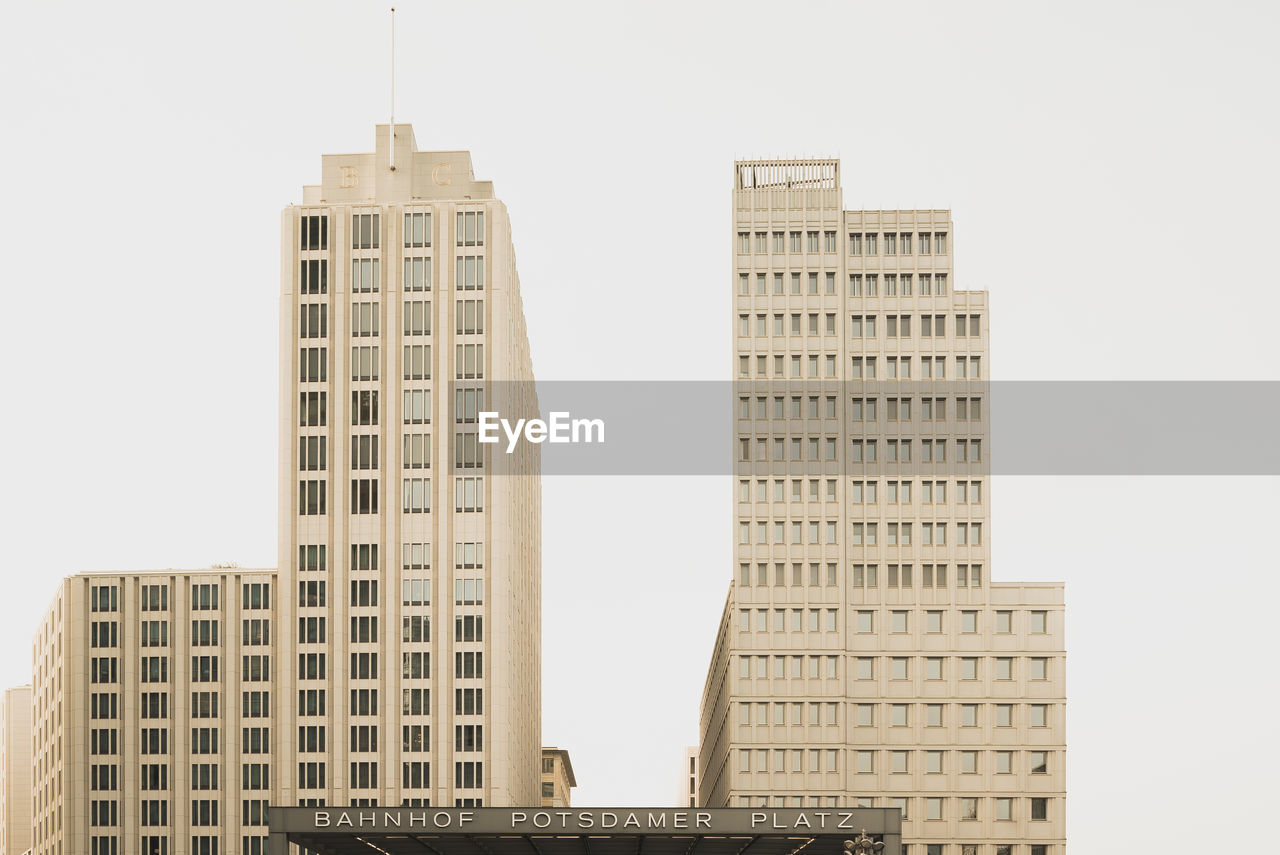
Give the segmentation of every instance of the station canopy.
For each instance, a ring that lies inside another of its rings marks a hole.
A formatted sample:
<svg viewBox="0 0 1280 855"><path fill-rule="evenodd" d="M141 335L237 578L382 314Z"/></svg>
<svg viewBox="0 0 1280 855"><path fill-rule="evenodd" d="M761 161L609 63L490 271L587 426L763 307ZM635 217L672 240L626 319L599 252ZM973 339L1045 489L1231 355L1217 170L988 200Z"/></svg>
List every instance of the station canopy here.
<svg viewBox="0 0 1280 855"><path fill-rule="evenodd" d="M901 855L901 812L896 808L816 808L808 809L736 808L711 809L681 808L517 808L343 807L271 807L268 812L270 855L288 855L291 843L321 855L599 855L801 855Z"/></svg>

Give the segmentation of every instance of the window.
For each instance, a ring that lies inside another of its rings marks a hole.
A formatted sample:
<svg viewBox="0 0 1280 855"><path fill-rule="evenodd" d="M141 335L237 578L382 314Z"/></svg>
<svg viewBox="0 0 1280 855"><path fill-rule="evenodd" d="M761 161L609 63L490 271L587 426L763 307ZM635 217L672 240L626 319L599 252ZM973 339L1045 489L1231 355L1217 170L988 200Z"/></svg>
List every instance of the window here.
<svg viewBox="0 0 1280 855"><path fill-rule="evenodd" d="M327 348L308 347L299 349L299 382L327 382Z"/></svg>
<svg viewBox="0 0 1280 855"><path fill-rule="evenodd" d="M354 293L377 293L380 289L380 267L379 260L375 258L358 258L352 260L352 270L350 290Z"/></svg>
<svg viewBox="0 0 1280 855"><path fill-rule="evenodd" d="M403 379L411 380L431 379L431 345L403 345ZM373 379L377 379L376 369Z"/></svg>
<svg viewBox="0 0 1280 855"><path fill-rule="evenodd" d="M352 249L375 249L379 247L379 214L354 214L352 220Z"/></svg>
<svg viewBox="0 0 1280 855"><path fill-rule="evenodd" d="M1030 611L1030 632L1033 634L1043 634L1047 632L1047 612L1040 610Z"/></svg>
<svg viewBox="0 0 1280 855"><path fill-rule="evenodd" d="M91 622L91 647L116 647L118 639L118 623L114 621L107 622Z"/></svg>
<svg viewBox="0 0 1280 855"><path fill-rule="evenodd" d="M431 422L431 400L429 390L404 390L404 415L403 420L405 424L426 424Z"/></svg>
<svg viewBox="0 0 1280 855"><path fill-rule="evenodd" d="M460 335L467 334L484 334L484 300L457 300L456 305L456 333Z"/></svg>
<svg viewBox="0 0 1280 855"><path fill-rule="evenodd" d="M1047 705L1041 704L1034 704L1030 706L1030 727L1047 727L1047 713L1048 709Z"/></svg>
<svg viewBox="0 0 1280 855"><path fill-rule="evenodd" d="M431 213L406 213L404 217L404 247L431 247Z"/></svg>
<svg viewBox="0 0 1280 855"><path fill-rule="evenodd" d="M219 585L213 584L192 584L191 606L192 610L215 610L219 609L218 600Z"/></svg>
<svg viewBox="0 0 1280 855"><path fill-rule="evenodd" d="M162 611L168 609L167 585L143 585L141 589L141 611ZM101 590L113 590L115 589L93 588L90 596ZM92 611L98 611L97 601L91 603ZM115 594L109 594L108 603L114 603Z"/></svg>
<svg viewBox="0 0 1280 855"><path fill-rule="evenodd" d="M484 477L456 477L455 482L455 512L478 512L484 510Z"/></svg>
<svg viewBox="0 0 1280 855"><path fill-rule="evenodd" d="M300 293L310 295L322 295L327 293L327 260L302 260L300 264Z"/></svg>
<svg viewBox="0 0 1280 855"><path fill-rule="evenodd" d="M1048 659L1044 657L1032 657L1030 660L1030 672L1029 679L1033 680L1042 681L1048 679Z"/></svg>
<svg viewBox="0 0 1280 855"><path fill-rule="evenodd" d="M350 501L352 514L378 514L378 479L352 479Z"/></svg>
<svg viewBox="0 0 1280 855"><path fill-rule="evenodd" d="M379 380L379 348L375 346L352 346L351 351L351 379L356 381L363 380Z"/></svg>
<svg viewBox="0 0 1280 855"><path fill-rule="evenodd" d="M306 251L327 249L327 233L328 217L321 215L303 215L299 221L300 249Z"/></svg>
<svg viewBox="0 0 1280 855"><path fill-rule="evenodd" d="M1012 658L1006 657L997 657L995 662L996 666L995 680L1007 681L1013 679L1013 662Z"/></svg>
<svg viewBox="0 0 1280 855"><path fill-rule="evenodd" d="M1040 797L1031 798L1031 813L1030 818L1034 821L1043 821L1047 820L1048 806L1048 799Z"/></svg>
<svg viewBox="0 0 1280 855"><path fill-rule="evenodd" d="M327 392L300 392L299 421L300 426L326 426Z"/></svg>
<svg viewBox="0 0 1280 855"><path fill-rule="evenodd" d="M484 363L483 344L458 344L456 346L455 379L471 379L484 378Z"/></svg>
<svg viewBox="0 0 1280 855"><path fill-rule="evenodd" d="M356 337L370 337L379 335L379 304L370 302L352 303L351 336Z"/></svg>
<svg viewBox="0 0 1280 855"><path fill-rule="evenodd" d="M484 246L484 211L459 211L456 215L456 224L457 228L456 241L456 246Z"/></svg>
<svg viewBox="0 0 1280 855"><path fill-rule="evenodd" d="M996 625L995 632L1001 634L1007 634L1012 633L1012 612L1007 610L999 610L995 612L995 621Z"/></svg>
<svg viewBox="0 0 1280 855"><path fill-rule="evenodd" d="M378 544L351 544L350 569L354 571L378 571Z"/></svg>
<svg viewBox="0 0 1280 855"><path fill-rule="evenodd" d="M875 752L868 750L858 750L855 755L856 763L856 773L861 774L870 774L875 772Z"/></svg>
<svg viewBox="0 0 1280 855"><path fill-rule="evenodd" d="M1029 751L1030 774L1048 774L1047 764L1048 752L1040 750Z"/></svg>
<svg viewBox="0 0 1280 855"><path fill-rule="evenodd" d="M472 788L483 787L483 762L455 762L455 788Z"/></svg>
<svg viewBox="0 0 1280 855"><path fill-rule="evenodd" d="M407 292L422 292L431 290L431 267L429 258L417 257L405 257L403 268L403 290Z"/></svg>
<svg viewBox="0 0 1280 855"><path fill-rule="evenodd" d="M407 433L403 435L403 468L410 469L430 468L431 460L431 434Z"/></svg>
<svg viewBox="0 0 1280 855"><path fill-rule="evenodd" d="M977 633L977 611L961 611L961 633Z"/></svg>
<svg viewBox="0 0 1280 855"><path fill-rule="evenodd" d="M350 620L350 641L358 643L371 643L378 640L378 616L352 616Z"/></svg>
<svg viewBox="0 0 1280 855"><path fill-rule="evenodd" d="M485 256L459 256L456 259L455 286L458 291L485 291Z"/></svg>
<svg viewBox="0 0 1280 855"><path fill-rule="evenodd" d="M997 774L1012 774L1012 751L1005 750L995 751L995 770Z"/></svg>
<svg viewBox="0 0 1280 855"><path fill-rule="evenodd" d="M376 607L378 603L378 584L377 580L358 579L360 580L351 580L350 586L350 606ZM351 670L356 671L354 658ZM376 660L373 667L376 671Z"/></svg>
<svg viewBox="0 0 1280 855"><path fill-rule="evenodd" d="M328 305L312 303L300 305L299 338L323 338L327 336L327 313Z"/></svg>
<svg viewBox="0 0 1280 855"><path fill-rule="evenodd" d="M995 711L996 716L995 727L1013 727L1013 706L1010 704L995 704Z"/></svg>
<svg viewBox="0 0 1280 855"><path fill-rule="evenodd" d="M978 818L978 799L973 797L963 797L959 799L960 805L960 820L976 821Z"/></svg>
<svg viewBox="0 0 1280 855"><path fill-rule="evenodd" d="M324 643L326 631L325 617L319 616L315 617L299 617L298 641L302 643Z"/></svg>
<svg viewBox="0 0 1280 855"><path fill-rule="evenodd" d="M995 818L997 821L1004 820L1012 820L1012 798L1008 797L997 797L995 800Z"/></svg>
<svg viewBox="0 0 1280 855"><path fill-rule="evenodd" d="M247 619L242 621L242 646L262 646L270 643L270 621L265 619Z"/></svg>
<svg viewBox="0 0 1280 855"><path fill-rule="evenodd" d="M299 581L298 606L303 607L323 607L325 604L326 582L322 581Z"/></svg>
<svg viewBox="0 0 1280 855"><path fill-rule="evenodd" d="M943 817L943 806L944 798L940 797L929 797L925 798L926 806L925 820L941 820ZM943 848L943 844L926 844L926 855L942 855Z"/></svg>

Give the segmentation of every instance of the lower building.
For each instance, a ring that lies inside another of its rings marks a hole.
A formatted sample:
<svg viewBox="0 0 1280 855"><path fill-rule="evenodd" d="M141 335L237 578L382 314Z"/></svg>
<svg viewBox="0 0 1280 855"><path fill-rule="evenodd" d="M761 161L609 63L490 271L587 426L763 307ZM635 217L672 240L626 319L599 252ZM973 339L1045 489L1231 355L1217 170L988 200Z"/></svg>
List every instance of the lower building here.
<svg viewBox="0 0 1280 855"><path fill-rule="evenodd" d="M31 822L32 744L31 713L32 691L29 685L9 689L4 694L0 720L3 724L3 731L0 735L0 855L23 855L31 847Z"/></svg>
<svg viewBox="0 0 1280 855"><path fill-rule="evenodd" d="M576 780L567 750L554 747L543 747L542 752L541 777L541 796L540 805L544 807L571 807L571 789L576 786Z"/></svg>
<svg viewBox="0 0 1280 855"><path fill-rule="evenodd" d="M851 594L852 626L818 656L800 646L763 648L750 631L739 631L737 607L751 601L751 590L733 589L720 629L703 703L699 807L897 807L902 813L903 852L909 855L1061 855L1065 850L1065 773L1062 588L1059 584L992 583L955 601L929 594L888 598L858 589ZM816 672L805 669L810 660L819 662Z"/></svg>
<svg viewBox="0 0 1280 855"><path fill-rule="evenodd" d="M690 746L685 749L677 797L675 804L679 806L696 807L698 790L698 746Z"/></svg>
<svg viewBox="0 0 1280 855"><path fill-rule="evenodd" d="M215 855L226 852L266 852L267 814L279 774L273 751L296 734L272 718L276 702L273 679L278 670L275 571L230 568L195 571L165 571L119 574L85 573L64 580L40 625L33 648L34 797L33 838L35 855L117 855L121 853Z"/></svg>

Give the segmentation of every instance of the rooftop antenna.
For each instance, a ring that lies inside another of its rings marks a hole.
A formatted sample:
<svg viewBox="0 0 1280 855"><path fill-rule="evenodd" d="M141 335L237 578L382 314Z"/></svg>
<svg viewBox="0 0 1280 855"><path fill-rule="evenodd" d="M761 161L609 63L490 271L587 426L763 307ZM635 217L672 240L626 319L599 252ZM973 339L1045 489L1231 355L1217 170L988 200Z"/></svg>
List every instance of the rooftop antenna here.
<svg viewBox="0 0 1280 855"><path fill-rule="evenodd" d="M391 93L389 136L390 148L390 170L395 172L395 139L394 128L395 90L395 7L391 7L391 72L390 95Z"/></svg>

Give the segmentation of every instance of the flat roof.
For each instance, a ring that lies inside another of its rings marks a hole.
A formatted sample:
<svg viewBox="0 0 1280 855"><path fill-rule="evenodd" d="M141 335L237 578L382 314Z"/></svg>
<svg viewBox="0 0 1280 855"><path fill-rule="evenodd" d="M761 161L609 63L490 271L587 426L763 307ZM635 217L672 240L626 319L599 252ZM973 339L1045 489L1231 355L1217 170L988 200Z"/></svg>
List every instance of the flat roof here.
<svg viewBox="0 0 1280 855"><path fill-rule="evenodd" d="M862 834L884 844L880 855L901 855L901 814L897 808L723 809L669 808L542 808L332 807L273 807L269 809L270 855L287 855L289 844L301 845L321 855L595 855L798 855L849 855Z"/></svg>

